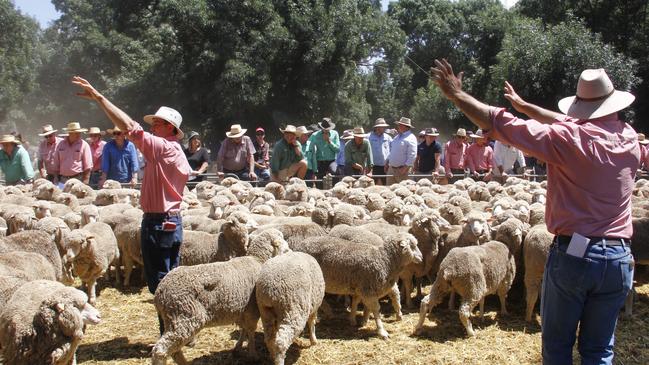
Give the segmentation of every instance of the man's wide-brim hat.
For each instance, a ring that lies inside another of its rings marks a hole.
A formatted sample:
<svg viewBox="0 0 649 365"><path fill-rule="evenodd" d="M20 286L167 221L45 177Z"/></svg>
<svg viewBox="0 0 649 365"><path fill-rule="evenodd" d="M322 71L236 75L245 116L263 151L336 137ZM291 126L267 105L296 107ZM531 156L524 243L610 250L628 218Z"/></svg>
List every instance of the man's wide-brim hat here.
<svg viewBox="0 0 649 365"><path fill-rule="evenodd" d="M352 132L353 137L358 137L363 138L367 137L367 134L365 134L364 129L361 127L355 127Z"/></svg>
<svg viewBox="0 0 649 365"><path fill-rule="evenodd" d="M332 122L330 118L323 118L322 120L318 125L321 130L330 130L335 129L335 123Z"/></svg>
<svg viewBox="0 0 649 365"><path fill-rule="evenodd" d="M399 121L396 121L396 124L400 124L408 127L411 128L413 127L412 123L410 118L401 117Z"/></svg>
<svg viewBox="0 0 649 365"><path fill-rule="evenodd" d="M85 128L81 128L80 123L76 122L69 122L66 128L63 128L63 130L69 134L70 133L81 133L89 131Z"/></svg>
<svg viewBox="0 0 649 365"><path fill-rule="evenodd" d="M171 124L176 128L177 132L176 136L179 140L183 138L184 134L180 128L182 121L182 117L180 113L174 109L165 106L161 106L154 115L145 115L143 119L147 124L153 124L154 119L161 119Z"/></svg>
<svg viewBox="0 0 649 365"><path fill-rule="evenodd" d="M88 133L86 133L90 135L94 134L98 134L103 135L106 133L102 131L97 127L92 127L88 129Z"/></svg>
<svg viewBox="0 0 649 365"><path fill-rule="evenodd" d="M635 100L635 96L627 92L615 90L611 81L604 69L586 69L581 74L577 86L577 91L575 96L566 97L559 101L558 106L563 113L571 117L584 120L597 118L611 114L621 110L627 107Z"/></svg>
<svg viewBox="0 0 649 365"><path fill-rule="evenodd" d="M51 124L47 124L42 127L42 133L37 134L42 137L47 136L54 133L58 132L58 130L53 128Z"/></svg>
<svg viewBox="0 0 649 365"><path fill-rule="evenodd" d="M107 129L107 133L111 134L111 135L115 133L115 132L120 133L122 132L120 128L116 126L115 127L111 129Z"/></svg>
<svg viewBox="0 0 649 365"><path fill-rule="evenodd" d="M247 129L243 129L240 124L234 124L233 126L232 124L230 131L225 133L228 138L238 138L244 135L247 131Z"/></svg>
<svg viewBox="0 0 649 365"><path fill-rule="evenodd" d="M313 132L306 127L307 126L300 126L296 128L296 134L299 136L312 133Z"/></svg>
<svg viewBox="0 0 649 365"><path fill-rule="evenodd" d="M465 129L463 128L458 128L458 129L454 135L455 136L463 137L467 137L467 134Z"/></svg>
<svg viewBox="0 0 649 365"><path fill-rule="evenodd" d="M439 136L439 133L437 129L435 128L426 128L424 131L426 136Z"/></svg>
<svg viewBox="0 0 649 365"><path fill-rule="evenodd" d="M641 133L637 133L638 139L638 143L642 145L646 145L649 144L649 139L646 138L645 134Z"/></svg>
<svg viewBox="0 0 649 365"><path fill-rule="evenodd" d="M373 126L373 128L383 127L386 128L390 126L386 123L386 122L384 118L379 118L377 119L376 119L375 123Z"/></svg>
<svg viewBox="0 0 649 365"><path fill-rule="evenodd" d="M475 139L476 138L480 139L483 138L487 138L484 135L483 131L480 129L479 129L475 132L477 133L472 133L471 132L470 137Z"/></svg>
<svg viewBox="0 0 649 365"><path fill-rule="evenodd" d="M297 135L298 133L297 128L293 125L287 125L284 130L280 128L280 132L285 133L292 133Z"/></svg>
<svg viewBox="0 0 649 365"><path fill-rule="evenodd" d="M2 135L0 138L0 144L3 143L13 143L17 145L20 145L21 143L20 141L16 139L14 135Z"/></svg>

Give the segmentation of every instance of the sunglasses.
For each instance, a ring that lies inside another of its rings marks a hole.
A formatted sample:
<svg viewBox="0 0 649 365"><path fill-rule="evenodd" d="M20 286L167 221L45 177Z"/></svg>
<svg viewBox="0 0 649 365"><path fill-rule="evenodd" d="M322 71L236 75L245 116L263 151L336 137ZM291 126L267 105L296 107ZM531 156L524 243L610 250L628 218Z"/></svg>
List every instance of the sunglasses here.
<svg viewBox="0 0 649 365"><path fill-rule="evenodd" d="M123 134L120 132L113 132L114 137L115 136L119 136Z"/></svg>

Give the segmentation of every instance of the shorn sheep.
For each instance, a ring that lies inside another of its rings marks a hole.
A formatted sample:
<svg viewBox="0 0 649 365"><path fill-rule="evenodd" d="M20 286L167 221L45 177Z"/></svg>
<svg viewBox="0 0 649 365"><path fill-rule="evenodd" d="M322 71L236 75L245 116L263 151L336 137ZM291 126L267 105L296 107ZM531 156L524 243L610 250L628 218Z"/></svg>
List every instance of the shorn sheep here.
<svg viewBox="0 0 649 365"><path fill-rule="evenodd" d="M295 339L307 325L312 346L316 344L315 325L317 317L317 312L323 300L325 291L325 284L322 272L316 260L309 255L301 252L290 252L270 259L263 265L256 286L256 299L263 325L265 341L275 365L283 365L286 352Z"/></svg>
<svg viewBox="0 0 649 365"><path fill-rule="evenodd" d="M182 352L182 347L193 339L203 327L237 323L242 329L235 350L241 349L244 340L248 339L248 349L251 354L255 354L254 335L259 316L254 290L263 263L272 257L289 251L288 245L278 230L267 230L254 237L251 242L247 256L233 258L229 261L191 266L181 266L171 271L160 283L155 293L154 304L164 324L164 332L153 348L152 355L154 365L166 364L166 357L171 356L180 365L188 363Z"/></svg>
<svg viewBox="0 0 649 365"><path fill-rule="evenodd" d="M501 313L506 315L506 297L515 276L515 266L514 259L510 254L506 245L497 241L490 241L479 246L460 247L452 249L441 263L439 271L429 294L421 300L419 321L415 329L415 335L421 331L427 314L449 293L456 292L463 298L459 310L459 318L469 336L476 336L469 318L474 307L479 303L481 317L484 312L484 297L489 294L498 294L501 305Z"/></svg>

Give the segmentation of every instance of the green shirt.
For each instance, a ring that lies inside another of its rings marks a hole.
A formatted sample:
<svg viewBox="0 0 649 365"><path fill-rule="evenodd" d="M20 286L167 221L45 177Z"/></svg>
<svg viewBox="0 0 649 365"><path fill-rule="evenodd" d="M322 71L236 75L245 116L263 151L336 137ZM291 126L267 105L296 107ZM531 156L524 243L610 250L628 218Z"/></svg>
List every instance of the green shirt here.
<svg viewBox="0 0 649 365"><path fill-rule="evenodd" d="M8 156L5 151L0 152L0 168L5 176L5 180L7 184L15 184L22 180L31 180L34 176L34 171L28 153L22 146L16 145L12 153L12 156Z"/></svg>
<svg viewBox="0 0 649 365"><path fill-rule="evenodd" d="M316 161L334 161L336 158L336 156L340 149L340 141L338 133L334 130L330 130L329 138L329 142L325 142L322 135L322 131L318 131L312 134L309 140L313 143L316 150Z"/></svg>
<svg viewBox="0 0 649 365"><path fill-rule="evenodd" d="M280 170L284 170L293 164L302 160L304 156L296 154L293 147L289 146L284 138L276 143L273 149L273 153L270 161L271 171L272 173L277 174ZM300 142L296 140L295 143L301 151L301 146Z"/></svg>
<svg viewBox="0 0 649 365"><path fill-rule="evenodd" d="M302 151L303 158L306 159L308 165L307 169L313 172L317 172L317 166L316 151L315 146L310 139L307 139L306 143L302 145L301 149Z"/></svg>
<svg viewBox="0 0 649 365"><path fill-rule="evenodd" d="M356 144L354 140L350 140L345 146L345 166L351 166L355 163L359 164L365 168L369 168L373 167L373 160L371 147L369 142L367 139L363 139L363 143L359 146Z"/></svg>

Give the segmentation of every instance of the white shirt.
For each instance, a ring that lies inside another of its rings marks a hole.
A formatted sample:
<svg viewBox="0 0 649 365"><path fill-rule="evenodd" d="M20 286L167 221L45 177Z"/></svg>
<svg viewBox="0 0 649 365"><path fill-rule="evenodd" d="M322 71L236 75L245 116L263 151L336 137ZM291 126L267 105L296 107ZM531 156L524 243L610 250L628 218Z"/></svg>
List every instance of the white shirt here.
<svg viewBox="0 0 649 365"><path fill-rule="evenodd" d="M514 172L513 171L514 164L517 160L521 168L526 166L524 157L523 152L512 146L508 146L496 140L494 148L494 166L502 166L504 172L509 174ZM493 171L494 175L500 175L500 172L498 168L494 168Z"/></svg>

